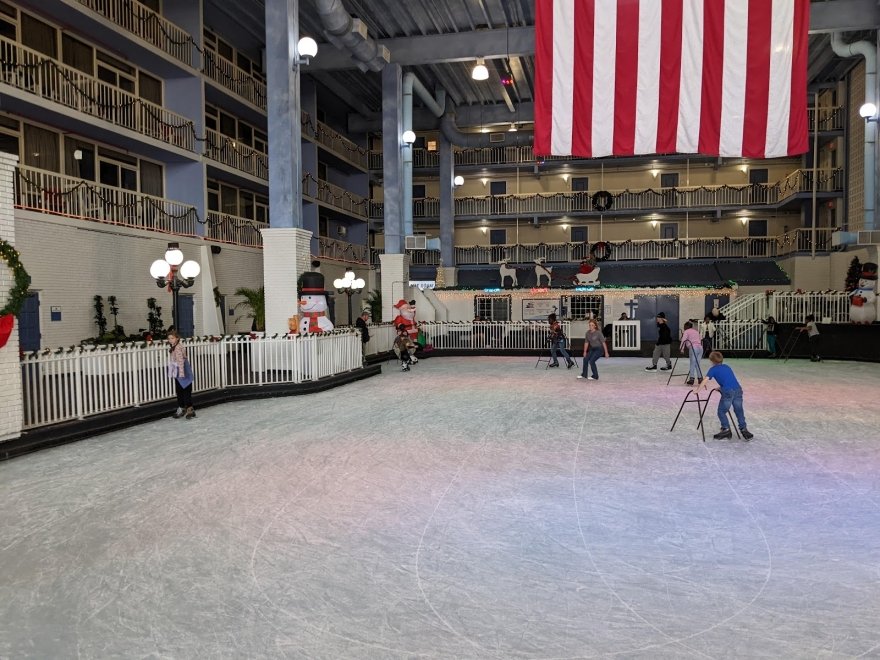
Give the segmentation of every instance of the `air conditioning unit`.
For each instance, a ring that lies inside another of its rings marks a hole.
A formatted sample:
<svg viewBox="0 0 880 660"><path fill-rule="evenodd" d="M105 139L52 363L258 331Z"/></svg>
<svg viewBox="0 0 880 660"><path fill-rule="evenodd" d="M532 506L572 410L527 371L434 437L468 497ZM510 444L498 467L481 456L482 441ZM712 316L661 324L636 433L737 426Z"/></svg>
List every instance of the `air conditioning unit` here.
<svg viewBox="0 0 880 660"><path fill-rule="evenodd" d="M490 143L499 143L504 142L506 138L504 132L500 132L496 133L490 133L489 139Z"/></svg>
<svg viewBox="0 0 880 660"><path fill-rule="evenodd" d="M348 232L348 228L345 226L339 225L341 226L337 226L336 231L337 235L341 238L343 238L347 237Z"/></svg>
<svg viewBox="0 0 880 660"><path fill-rule="evenodd" d="M410 250L427 250L427 237L424 233L420 235L405 236L405 249Z"/></svg>

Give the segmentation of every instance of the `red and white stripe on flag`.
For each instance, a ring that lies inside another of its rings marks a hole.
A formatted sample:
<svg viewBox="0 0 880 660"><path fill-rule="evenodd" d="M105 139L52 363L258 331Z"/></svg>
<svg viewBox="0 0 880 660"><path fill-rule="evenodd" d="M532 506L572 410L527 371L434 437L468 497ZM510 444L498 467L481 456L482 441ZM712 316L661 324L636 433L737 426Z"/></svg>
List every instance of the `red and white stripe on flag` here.
<svg viewBox="0 0 880 660"><path fill-rule="evenodd" d="M536 0L536 74L534 151L539 155L568 155L594 157L662 153L694 153L730 157L769 158L801 154L808 150L807 79L809 0Z"/></svg>

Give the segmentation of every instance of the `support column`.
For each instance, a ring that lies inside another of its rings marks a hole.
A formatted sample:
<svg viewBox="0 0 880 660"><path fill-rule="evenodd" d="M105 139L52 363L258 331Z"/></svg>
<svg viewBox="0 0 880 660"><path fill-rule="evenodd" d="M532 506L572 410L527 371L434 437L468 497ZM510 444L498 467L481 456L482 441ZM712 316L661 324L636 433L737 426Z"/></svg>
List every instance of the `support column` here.
<svg viewBox="0 0 880 660"><path fill-rule="evenodd" d="M310 251L311 231L295 228L269 228L261 230L263 242L263 275L265 290L266 333L270 335L289 332L288 319L298 313L298 301L297 280L302 273L310 269L311 258Z"/></svg>
<svg viewBox="0 0 880 660"><path fill-rule="evenodd" d="M0 442L16 438L21 435L23 419L23 401L21 371L19 359L19 344L18 323L16 319L12 332L5 346L0 349L0 382L4 383L0 391ZM0 238L14 246L15 242L14 207L14 172L19 158L0 152ZM9 289L13 286L13 275L5 260L0 259L0 309L6 304Z"/></svg>
<svg viewBox="0 0 880 660"><path fill-rule="evenodd" d="M402 143L402 74L400 64L388 64L382 70L382 119L383 141L383 189L385 254L404 254L403 201L403 163L401 151ZM385 308L384 295L385 274L383 269L383 309Z"/></svg>
<svg viewBox="0 0 880 660"><path fill-rule="evenodd" d="M410 260L408 255L404 254L380 254L381 273L382 321L390 321L396 316L396 311L393 306L398 300L403 299L409 300L409 270Z"/></svg>
<svg viewBox="0 0 880 660"><path fill-rule="evenodd" d="M269 152L269 172L270 228L302 228L302 175L300 101L300 77L297 51L299 0L266 0L266 29L267 97Z"/></svg>
<svg viewBox="0 0 880 660"><path fill-rule="evenodd" d="M453 145L445 136L440 135L440 168L439 172L440 184L440 249L442 262L446 268L455 266L454 255L454 170Z"/></svg>

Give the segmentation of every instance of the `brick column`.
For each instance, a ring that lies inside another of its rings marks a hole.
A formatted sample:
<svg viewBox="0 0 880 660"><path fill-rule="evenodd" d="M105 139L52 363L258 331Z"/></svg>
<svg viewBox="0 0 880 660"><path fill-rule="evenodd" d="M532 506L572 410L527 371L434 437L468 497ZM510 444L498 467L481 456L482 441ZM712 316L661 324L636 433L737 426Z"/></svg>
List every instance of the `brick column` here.
<svg viewBox="0 0 880 660"><path fill-rule="evenodd" d="M263 275L265 290L266 320L266 333L271 334L288 332L288 319L298 312L298 302L297 279L303 272L310 270L311 256L310 248L311 232L303 229L291 228L268 228L261 230L263 242Z"/></svg>
<svg viewBox="0 0 880 660"><path fill-rule="evenodd" d="M0 391L0 441L9 440L19 437L21 433L23 416L23 402L19 352L18 324L17 320L6 346L0 349L0 383L4 383ZM0 152L0 239L15 245L14 209L14 178L15 168L18 161L17 157ZM3 259L0 263L0 308L6 304L9 290L13 284L12 272Z"/></svg>

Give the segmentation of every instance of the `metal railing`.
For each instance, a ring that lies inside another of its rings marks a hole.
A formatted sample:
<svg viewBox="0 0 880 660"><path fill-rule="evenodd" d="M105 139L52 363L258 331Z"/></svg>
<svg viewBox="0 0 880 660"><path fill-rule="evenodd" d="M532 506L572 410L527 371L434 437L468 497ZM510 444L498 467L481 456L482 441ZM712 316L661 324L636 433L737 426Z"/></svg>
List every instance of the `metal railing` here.
<svg viewBox="0 0 880 660"><path fill-rule="evenodd" d="M56 173L19 165L15 182L15 205L19 208L74 217L105 223L180 235L193 236L197 234L198 214L194 206L134 191L117 188Z"/></svg>
<svg viewBox="0 0 880 660"><path fill-rule="evenodd" d="M360 218L367 218L369 200L321 179L316 179L309 174L305 174L302 183L303 195L349 213Z"/></svg>
<svg viewBox="0 0 880 660"><path fill-rule="evenodd" d="M476 148L458 149L453 151L453 161L456 166L478 166L512 164L524 164L533 165L538 161L568 161L577 159L570 156L544 156L536 158L531 144L520 146L503 146ZM413 165L417 168L439 168L439 151L432 151L416 148L413 152ZM383 152L370 152L370 168L376 170L383 168Z"/></svg>
<svg viewBox="0 0 880 660"><path fill-rule="evenodd" d="M364 169L367 169L369 165L369 152L322 122L317 121L314 129L308 133L320 144L339 156Z"/></svg>
<svg viewBox="0 0 880 660"><path fill-rule="evenodd" d="M751 294L739 296L720 310L728 321L752 321L773 316L778 323L804 323L806 315L813 315L819 323L849 323L850 293L842 291L807 292L769 291L764 294Z"/></svg>
<svg viewBox="0 0 880 660"><path fill-rule="evenodd" d="M24 429L30 429L174 398L173 380L167 375L168 347L163 341L146 346L142 344L122 344L111 347L79 347L66 351L26 354L21 361L24 407ZM330 333L255 339L245 336L183 340L194 372L194 393L226 388L312 381L361 368L362 362L360 335L352 330L338 330Z"/></svg>
<svg viewBox="0 0 880 660"><path fill-rule="evenodd" d="M501 322L465 321L463 322L420 322L419 327L425 334L427 342L436 349L525 350L536 350L549 349L549 330L546 322L516 321ZM570 321L563 321L562 325L566 336L570 336L571 325Z"/></svg>
<svg viewBox="0 0 880 660"><path fill-rule="evenodd" d="M77 0L83 5L139 38L187 65L192 66L194 59L194 42L190 34L178 26L139 2L128 0Z"/></svg>
<svg viewBox="0 0 880 660"><path fill-rule="evenodd" d="M364 245L358 245L326 237L318 237L318 256L323 258L346 262L365 264L369 263L369 248Z"/></svg>
<svg viewBox="0 0 880 660"><path fill-rule="evenodd" d="M695 209L778 205L797 194L812 192L813 170L797 170L775 184L761 184L696 186L661 189L616 190L608 191L613 199L612 211L623 211L648 212L678 209ZM454 213L456 217L526 216L544 214L563 214L594 213L592 192L558 192L466 197L454 199ZM843 171L839 169L818 170L817 190L822 193L843 191ZM431 197L413 200L413 218L439 218L440 199ZM383 218L384 205L380 202L371 202L370 218Z"/></svg>
<svg viewBox="0 0 880 660"><path fill-rule="evenodd" d="M108 122L112 124L190 151L195 151L195 135L193 122L189 119L57 61L8 39L0 37L0 81L71 109Z"/></svg>
<svg viewBox="0 0 880 660"><path fill-rule="evenodd" d="M212 129L206 129L205 156L211 159L264 180L268 180L268 155L253 149Z"/></svg>
<svg viewBox="0 0 880 660"><path fill-rule="evenodd" d="M252 247L262 247L262 235L259 230L268 227L268 223L261 222L241 217L215 211L207 211L206 238L220 242Z"/></svg>
<svg viewBox="0 0 880 660"><path fill-rule="evenodd" d="M726 259L773 258L799 252L810 252L815 241L817 252L826 252L832 248L832 235L835 229L800 229L791 231L778 237L753 237L733 238L727 237L680 239L658 239L607 241L610 251L607 261L677 260L684 259ZM552 263L578 262L590 257L590 243L539 243L454 247L456 265L479 265L498 264L505 261L512 263L530 263L539 258ZM440 250L407 250L413 265L439 265ZM379 255L385 252L382 248L372 248L371 263L377 264Z"/></svg>
<svg viewBox="0 0 880 660"><path fill-rule="evenodd" d="M764 324L759 320L725 320L714 322L715 332L712 341L712 350L725 351L759 351L766 350L766 339L764 331ZM706 324L702 321L697 325L701 338L706 332Z"/></svg>
<svg viewBox="0 0 880 660"><path fill-rule="evenodd" d="M254 78L252 74L243 70L233 63L213 51L205 50L203 54L203 64L202 71L207 77L258 108L265 110L267 106L267 97L266 84Z"/></svg>
<svg viewBox="0 0 880 660"><path fill-rule="evenodd" d="M827 131L841 131L845 128L846 114L846 109L842 106L824 106L818 108L818 128L820 132ZM810 131L814 131L816 116L816 108L812 106L808 108L808 127Z"/></svg>

